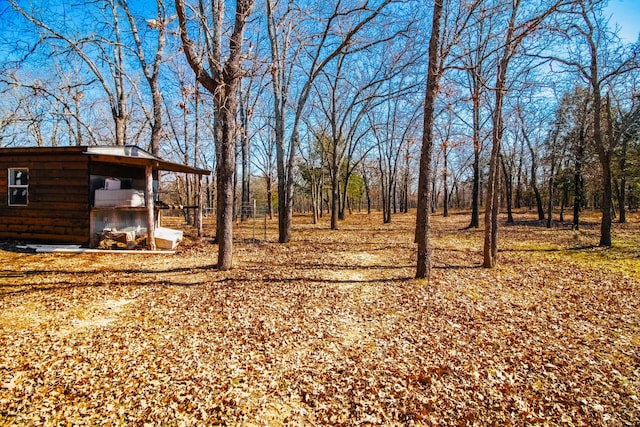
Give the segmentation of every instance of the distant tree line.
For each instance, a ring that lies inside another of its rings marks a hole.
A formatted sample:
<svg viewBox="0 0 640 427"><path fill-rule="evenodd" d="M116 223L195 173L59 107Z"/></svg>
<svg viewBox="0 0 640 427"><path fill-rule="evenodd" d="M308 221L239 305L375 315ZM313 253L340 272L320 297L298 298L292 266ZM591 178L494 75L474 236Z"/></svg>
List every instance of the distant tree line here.
<svg viewBox="0 0 640 427"><path fill-rule="evenodd" d="M230 268L232 257L232 219L257 199L268 208L268 216L278 215L279 242L291 240L293 210L310 212L315 221L326 215L333 230L353 210L371 212L387 224L397 214L418 208L417 241L428 238L428 217L436 212L447 216L452 208L469 210L469 228L485 227L485 267L496 264L498 219L503 211L507 221L514 221L514 209L533 208L548 227L561 220L580 228L580 212L587 207L602 210L601 245L612 245L611 222L624 220L640 201L640 180L638 44L620 41L605 12L606 0L436 0L427 8L423 2L400 0L340 0L321 2L290 0L197 1L193 0L19 2L10 0L1 7L0 58L0 147L133 144L171 160L217 171L203 186L187 177L176 177L171 188L182 204L192 204L198 197L217 209L218 267ZM423 246L424 261L429 258L429 244Z"/></svg>

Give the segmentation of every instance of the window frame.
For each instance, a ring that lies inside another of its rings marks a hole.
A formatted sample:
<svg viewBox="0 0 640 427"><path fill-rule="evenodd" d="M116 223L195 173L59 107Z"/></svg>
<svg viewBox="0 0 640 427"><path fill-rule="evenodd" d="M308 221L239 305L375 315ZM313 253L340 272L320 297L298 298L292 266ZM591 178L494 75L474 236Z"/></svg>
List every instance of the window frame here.
<svg viewBox="0 0 640 427"><path fill-rule="evenodd" d="M7 200L8 206L12 206L21 207L28 206L29 202L29 169L24 167L15 167L11 168L8 168L7 185L8 185ZM16 203L12 202L12 191L19 189L26 190L25 201L24 203ZM14 174L17 172L21 172L26 174L26 184L17 184L15 183L17 176Z"/></svg>

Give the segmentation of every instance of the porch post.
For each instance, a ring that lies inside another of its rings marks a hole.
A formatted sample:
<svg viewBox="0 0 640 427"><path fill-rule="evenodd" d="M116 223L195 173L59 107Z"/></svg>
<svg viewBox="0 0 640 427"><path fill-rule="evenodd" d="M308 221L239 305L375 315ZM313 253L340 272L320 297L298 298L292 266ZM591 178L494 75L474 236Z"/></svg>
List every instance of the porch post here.
<svg viewBox="0 0 640 427"><path fill-rule="evenodd" d="M149 250L156 250L156 246L154 237L155 225L155 207L153 195L153 170L151 165L145 165L145 179L146 183L145 200L145 205L147 208L147 246Z"/></svg>
<svg viewBox="0 0 640 427"><path fill-rule="evenodd" d="M196 218L197 234L199 239L203 237L203 223L202 200L202 178L199 173L196 178L197 188L197 194L196 201L197 205L196 212Z"/></svg>

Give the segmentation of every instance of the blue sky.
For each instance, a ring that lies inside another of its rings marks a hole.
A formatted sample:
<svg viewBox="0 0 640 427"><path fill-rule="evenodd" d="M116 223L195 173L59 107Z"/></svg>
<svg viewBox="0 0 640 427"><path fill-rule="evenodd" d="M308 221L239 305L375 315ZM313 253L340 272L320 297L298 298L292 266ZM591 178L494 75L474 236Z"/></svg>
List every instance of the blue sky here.
<svg viewBox="0 0 640 427"><path fill-rule="evenodd" d="M638 41L638 36L640 32L640 0L609 0L609 3L607 7L607 13L612 15L610 25L615 26L616 22L620 29L619 35L624 43L632 43Z"/></svg>

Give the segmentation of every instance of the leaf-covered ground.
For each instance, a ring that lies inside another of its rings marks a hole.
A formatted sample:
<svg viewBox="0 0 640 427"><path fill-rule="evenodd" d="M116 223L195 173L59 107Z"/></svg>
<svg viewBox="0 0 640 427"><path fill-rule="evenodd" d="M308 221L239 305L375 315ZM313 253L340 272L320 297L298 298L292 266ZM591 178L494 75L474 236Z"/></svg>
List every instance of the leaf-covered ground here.
<svg viewBox="0 0 640 427"><path fill-rule="evenodd" d="M516 225L501 227L499 266L492 270L480 268L482 231L463 229L469 216L433 217L435 270L431 281L413 280L415 248L412 242L413 215L396 215L391 224L381 225L381 215L356 214L348 218L339 231L328 231L326 223L310 225L307 218L296 217L293 243L275 244L275 220L268 223L267 242L253 242L262 236L262 224L249 222L238 227L234 270L223 272L215 270L216 248L211 242L184 242L176 255L68 254L22 254L6 243L0 253L0 425L103 425L107 426L236 425L250 426L309 425L586 425L640 425L640 225L636 216L629 225L615 224L613 249L594 248L598 238L597 218L578 231L559 225L550 231L523 214Z"/></svg>

